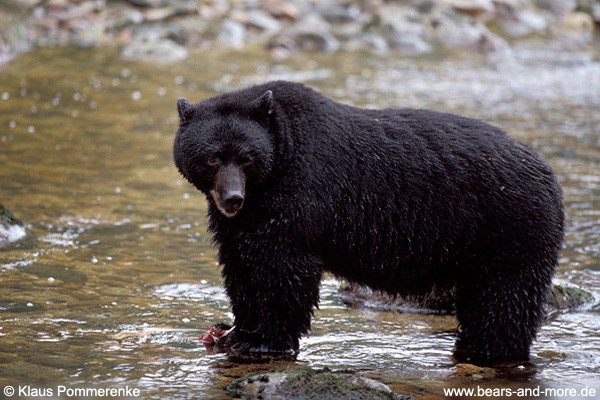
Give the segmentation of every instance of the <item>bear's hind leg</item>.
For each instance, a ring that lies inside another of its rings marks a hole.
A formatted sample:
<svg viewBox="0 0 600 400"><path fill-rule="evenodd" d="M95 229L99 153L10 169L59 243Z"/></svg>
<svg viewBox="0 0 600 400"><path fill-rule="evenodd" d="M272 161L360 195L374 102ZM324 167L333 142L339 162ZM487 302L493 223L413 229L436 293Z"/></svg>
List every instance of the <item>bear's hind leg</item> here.
<svg viewBox="0 0 600 400"><path fill-rule="evenodd" d="M544 316L543 308L551 282L554 263L542 257L532 264L531 257L522 262L511 262L507 256L502 262L492 260L485 264L480 263L478 269L470 272L458 285L457 314L460 330L457 346L457 357L460 357L461 352L466 351L467 361L482 365L491 365L503 362L528 360L530 345L535 338L538 328Z"/></svg>

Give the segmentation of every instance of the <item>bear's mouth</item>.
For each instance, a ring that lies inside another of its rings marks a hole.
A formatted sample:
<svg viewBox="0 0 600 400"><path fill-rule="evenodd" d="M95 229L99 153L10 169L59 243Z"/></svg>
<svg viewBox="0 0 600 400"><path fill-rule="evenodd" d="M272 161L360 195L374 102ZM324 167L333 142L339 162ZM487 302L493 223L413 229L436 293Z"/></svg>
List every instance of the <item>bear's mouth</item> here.
<svg viewBox="0 0 600 400"><path fill-rule="evenodd" d="M210 192L213 199L217 207L222 214L227 217L230 218L234 217L242 208L244 203L244 198L242 193L234 194L233 197L228 193L228 198L224 201L222 197L214 190Z"/></svg>
<svg viewBox="0 0 600 400"><path fill-rule="evenodd" d="M221 207L218 206L219 210L223 213L222 214L229 218L231 218L233 217L241 210L242 206L241 205L238 207L228 209Z"/></svg>

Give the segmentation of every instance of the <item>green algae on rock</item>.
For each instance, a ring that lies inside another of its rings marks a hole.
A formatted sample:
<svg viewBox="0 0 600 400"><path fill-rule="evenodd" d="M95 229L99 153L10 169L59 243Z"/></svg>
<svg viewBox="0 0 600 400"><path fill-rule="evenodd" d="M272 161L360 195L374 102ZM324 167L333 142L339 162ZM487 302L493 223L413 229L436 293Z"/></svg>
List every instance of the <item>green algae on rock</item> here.
<svg viewBox="0 0 600 400"><path fill-rule="evenodd" d="M595 299L589 292L575 287L558 285L554 285L548 295L546 307L546 311L550 312L575 308L591 302Z"/></svg>
<svg viewBox="0 0 600 400"><path fill-rule="evenodd" d="M301 368L294 370L283 370L249 374L230 383L226 388L231 394L247 399L312 400L399 400L410 400L412 396L395 394L390 388L383 384L374 380L362 377L352 372L334 372L326 368L317 370L309 368Z"/></svg>

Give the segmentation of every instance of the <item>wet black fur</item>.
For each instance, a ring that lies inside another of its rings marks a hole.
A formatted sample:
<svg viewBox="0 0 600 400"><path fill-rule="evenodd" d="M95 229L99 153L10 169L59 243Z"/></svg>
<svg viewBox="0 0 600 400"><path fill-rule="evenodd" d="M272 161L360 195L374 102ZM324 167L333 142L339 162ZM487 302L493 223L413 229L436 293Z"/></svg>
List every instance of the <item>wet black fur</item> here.
<svg viewBox="0 0 600 400"><path fill-rule="evenodd" d="M255 352L280 352L298 348L298 338L309 330L311 315L318 303L320 279L324 271L395 294L423 293L435 286L457 288L457 316L460 326L459 342L475 362L484 363L526 359L542 317L542 308L561 249L564 217L561 190L552 169L530 148L506 135L502 130L477 120L425 110L405 109L365 110L340 104L298 83L276 81L210 98L186 109L174 145L174 159L183 176L206 194L214 184L215 171L206 165L206 159L216 153L232 162L241 155L252 160L244 170L247 181L245 205L231 220L220 213L209 195L209 229L219 247L225 286L231 301L236 328L229 340L235 350ZM268 102L263 96L269 89L273 93Z"/></svg>

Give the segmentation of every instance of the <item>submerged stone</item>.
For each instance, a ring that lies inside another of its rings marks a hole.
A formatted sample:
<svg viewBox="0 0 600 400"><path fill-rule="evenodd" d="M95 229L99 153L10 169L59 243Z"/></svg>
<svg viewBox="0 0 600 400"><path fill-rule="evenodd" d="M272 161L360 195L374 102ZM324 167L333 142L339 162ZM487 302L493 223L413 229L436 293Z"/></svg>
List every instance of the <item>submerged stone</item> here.
<svg viewBox="0 0 600 400"><path fill-rule="evenodd" d="M232 382L226 388L231 394L247 399L304 400L404 400L410 400L413 396L396 394L387 386L374 380L362 377L352 372L333 372L328 369L316 370L309 368L303 368L292 370L284 370L249 374Z"/></svg>
<svg viewBox="0 0 600 400"><path fill-rule="evenodd" d="M352 307L373 309L383 311L431 314L454 314L456 309L456 293L455 288L434 288L429 292L420 296L394 296L372 290L363 286L349 284L341 288L340 295L343 302ZM588 292L579 288L554 285L549 293L544 310L548 314L558 311L572 309L592 302L595 298Z"/></svg>

